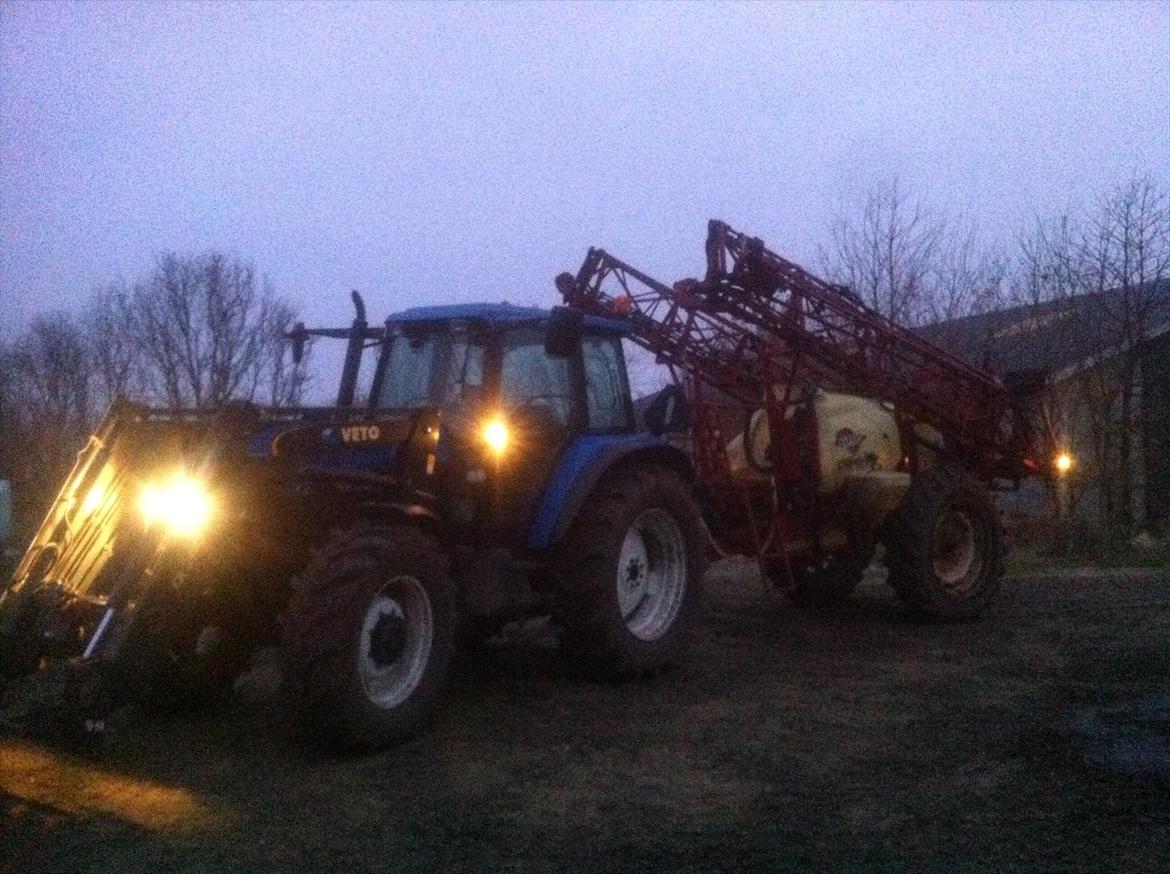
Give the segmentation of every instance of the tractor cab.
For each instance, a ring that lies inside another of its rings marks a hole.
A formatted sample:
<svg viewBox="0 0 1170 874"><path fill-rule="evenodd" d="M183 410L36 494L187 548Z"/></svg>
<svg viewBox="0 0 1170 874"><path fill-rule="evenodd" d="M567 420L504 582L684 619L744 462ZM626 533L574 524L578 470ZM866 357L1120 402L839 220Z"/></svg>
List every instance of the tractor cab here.
<svg viewBox="0 0 1170 874"><path fill-rule="evenodd" d="M294 358L300 355L307 337L331 337L349 340L336 405L337 413L372 424L364 430L348 429L341 434L353 466L379 473L394 472L443 524L455 526L460 538L528 553L546 551L567 529L568 522L606 465L635 451L666 452L658 437L638 432L621 341L630 329L626 322L559 306L551 310L506 304L460 304L411 308L390 316L382 326L368 326L361 296L354 293L357 315L349 329L306 329L299 324L292 333ZM356 405L358 375L364 351L378 350L368 398ZM678 451L669 454L669 465L689 473L689 463ZM342 456L332 448L322 454L326 464L336 466Z"/></svg>
<svg viewBox="0 0 1170 874"><path fill-rule="evenodd" d="M628 436L636 429L621 343L623 324L569 310L550 311L500 304L421 307L396 314L387 319L368 402L372 411L437 409L441 423L436 459L449 513L463 523L473 523L485 536L523 547L537 519L540 501L567 450L579 441L598 443L598 438Z"/></svg>
<svg viewBox="0 0 1170 874"><path fill-rule="evenodd" d="M407 310L388 318L370 396L370 406L385 409L432 407L467 410L493 407L492 414L514 413L563 430L615 431L632 428L632 409L620 339L628 328L619 322L561 309L554 311L500 304L425 307Z"/></svg>
<svg viewBox="0 0 1170 874"><path fill-rule="evenodd" d="M307 329L299 323L289 335L295 361L301 361L306 341L313 336L348 339L348 349L336 401L337 408L353 408L362 354L372 346L380 350L367 403L370 410L410 410L435 409L467 415L496 416L509 412L517 413L521 423L532 418L552 430L610 433L632 430L635 423L620 338L629 332L628 324L562 307L549 310L505 304L466 304L412 308L390 316L383 327L369 327L361 295L352 293L357 314L350 328ZM494 427L492 443L503 448L510 430Z"/></svg>

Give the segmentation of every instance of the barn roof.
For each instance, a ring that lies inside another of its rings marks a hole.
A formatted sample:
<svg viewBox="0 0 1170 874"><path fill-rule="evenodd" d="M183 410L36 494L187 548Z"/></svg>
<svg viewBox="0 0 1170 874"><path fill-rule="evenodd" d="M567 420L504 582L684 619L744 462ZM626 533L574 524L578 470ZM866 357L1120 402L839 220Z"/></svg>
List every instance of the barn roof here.
<svg viewBox="0 0 1170 874"><path fill-rule="evenodd" d="M1170 279L1127 289L1113 289L1020 306L927 325L916 330L928 340L975 365L1003 374L1037 369L1059 378L1127 350L1140 329L1145 340L1170 332Z"/></svg>

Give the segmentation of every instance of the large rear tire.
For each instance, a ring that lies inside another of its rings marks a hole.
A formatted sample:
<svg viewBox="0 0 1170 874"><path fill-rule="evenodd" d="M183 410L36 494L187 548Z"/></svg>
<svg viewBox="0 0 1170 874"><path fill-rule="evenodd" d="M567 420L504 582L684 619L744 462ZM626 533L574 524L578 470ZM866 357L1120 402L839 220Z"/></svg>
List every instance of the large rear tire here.
<svg viewBox="0 0 1170 874"><path fill-rule="evenodd" d="M699 512L687 483L673 470L649 466L623 469L605 477L582 508L560 549L556 618L565 628L565 650L592 674L608 678L639 676L655 672L680 657L699 601L701 580L706 568L705 539Z"/></svg>
<svg viewBox="0 0 1170 874"><path fill-rule="evenodd" d="M364 524L335 534L293 581L293 594L282 619L286 664L286 690L307 734L322 746L345 751L368 751L394 744L416 734L430 723L445 682L453 648L454 599L445 558L434 538L411 526Z"/></svg>
<svg viewBox="0 0 1170 874"><path fill-rule="evenodd" d="M1003 572L1002 539L996 507L984 486L961 471L939 467L917 474L903 505L891 522L886 555L890 583L901 599L911 610L929 617L946 620L973 619L985 612L998 590Z"/></svg>

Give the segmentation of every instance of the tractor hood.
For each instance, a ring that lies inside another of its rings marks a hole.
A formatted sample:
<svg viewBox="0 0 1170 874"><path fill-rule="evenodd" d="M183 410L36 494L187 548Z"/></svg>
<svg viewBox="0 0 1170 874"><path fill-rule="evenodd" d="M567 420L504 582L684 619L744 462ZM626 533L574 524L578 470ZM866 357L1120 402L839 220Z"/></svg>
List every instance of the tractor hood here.
<svg viewBox="0 0 1170 874"><path fill-rule="evenodd" d="M247 439L247 454L253 458L271 458L322 471L333 470L349 472L390 473L406 460L404 447L411 447L433 453L438 439L440 415L435 409L339 411L331 408L307 409L286 412L278 411L259 418Z"/></svg>

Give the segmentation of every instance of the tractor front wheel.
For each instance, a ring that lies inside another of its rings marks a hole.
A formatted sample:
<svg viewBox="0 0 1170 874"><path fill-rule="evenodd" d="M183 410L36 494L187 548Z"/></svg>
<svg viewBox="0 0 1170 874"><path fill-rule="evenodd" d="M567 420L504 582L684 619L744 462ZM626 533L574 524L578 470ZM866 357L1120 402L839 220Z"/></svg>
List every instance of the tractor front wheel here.
<svg viewBox="0 0 1170 874"><path fill-rule="evenodd" d="M40 639L41 609L36 601L34 587L27 582L20 588L0 591L0 680L18 677L35 671L41 659L43 645Z"/></svg>
<svg viewBox="0 0 1170 874"><path fill-rule="evenodd" d="M338 750L368 751L404 740L424 728L432 716L445 682L453 647L453 593L444 556L434 539L410 526L366 524L338 533L314 554L307 568L293 582L293 594L282 619L286 660L286 684L292 704L300 713L305 730L315 741Z"/></svg>
<svg viewBox="0 0 1170 874"><path fill-rule="evenodd" d="M660 467L628 468L604 478L583 508L561 547L559 588L556 617L565 628L565 648L593 673L609 678L649 674L677 658L685 644L689 623L695 611L705 565L705 541L700 515L687 483L676 472Z"/></svg>
<svg viewBox="0 0 1170 874"><path fill-rule="evenodd" d="M996 508L988 492L980 483L962 472L940 467L917 474L904 503L893 520L887 540L886 562L889 570L889 581L904 603L914 611L933 618L948 620L972 619L985 612L998 589L1003 572L1001 532Z"/></svg>

